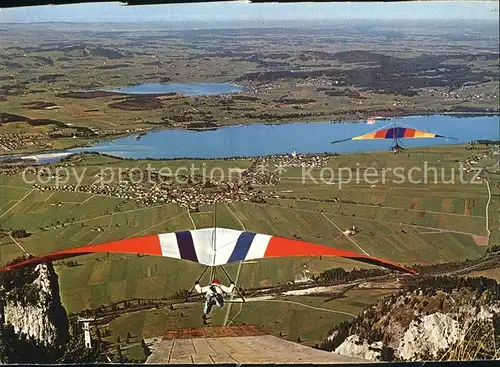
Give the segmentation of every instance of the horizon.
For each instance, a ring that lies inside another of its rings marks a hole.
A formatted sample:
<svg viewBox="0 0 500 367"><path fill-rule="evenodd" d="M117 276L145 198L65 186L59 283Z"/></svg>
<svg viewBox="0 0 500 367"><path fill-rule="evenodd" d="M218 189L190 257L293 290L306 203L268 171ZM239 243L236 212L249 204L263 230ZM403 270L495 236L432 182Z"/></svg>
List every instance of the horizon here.
<svg viewBox="0 0 500 367"><path fill-rule="evenodd" d="M107 23L192 22L253 22L293 21L304 22L313 21L320 22L340 20L368 20L383 21L396 20L416 21L423 20L460 21L465 20L494 21L498 22L498 3L493 1L469 2L431 1L433 2L422 2L386 3L382 2L368 3L271 3L223 2L129 6L118 3L84 3L64 5L55 5L0 9L0 24L66 23Z"/></svg>

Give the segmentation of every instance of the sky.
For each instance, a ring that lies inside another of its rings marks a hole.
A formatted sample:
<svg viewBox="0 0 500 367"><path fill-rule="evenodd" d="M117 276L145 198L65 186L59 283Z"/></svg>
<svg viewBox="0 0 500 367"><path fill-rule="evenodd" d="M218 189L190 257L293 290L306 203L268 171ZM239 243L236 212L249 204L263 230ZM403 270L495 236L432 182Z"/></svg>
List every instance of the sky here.
<svg viewBox="0 0 500 367"><path fill-rule="evenodd" d="M28 7L0 9L0 23L61 22L134 22L157 21L173 22L192 21L243 21L296 20L365 19L406 19L410 20L427 19L443 19L498 20L498 1L474 1L462 2L456 1L424 2L380 3L281 3L253 4L242 1L235 3L220 2L216 3L175 4L136 6L125 6L119 3L95 3Z"/></svg>

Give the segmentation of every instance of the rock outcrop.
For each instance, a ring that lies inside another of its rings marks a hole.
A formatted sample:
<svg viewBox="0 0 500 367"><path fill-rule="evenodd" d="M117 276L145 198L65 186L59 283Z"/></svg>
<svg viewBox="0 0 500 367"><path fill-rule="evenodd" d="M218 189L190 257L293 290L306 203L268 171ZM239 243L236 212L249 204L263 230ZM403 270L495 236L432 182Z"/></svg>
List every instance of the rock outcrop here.
<svg viewBox="0 0 500 367"><path fill-rule="evenodd" d="M330 334L322 344L321 348L338 354L371 360L395 360L412 361L425 360L488 359L495 358L496 350L499 341L498 330L500 326L500 286L495 280L482 277L476 278L446 277L429 277L409 281L409 284L403 284L403 290L382 300L367 308L353 320L344 322L332 329Z"/></svg>
<svg viewBox="0 0 500 367"><path fill-rule="evenodd" d="M380 358L380 353L382 346L382 342L380 341L369 344L365 341L360 341L360 338L356 335L352 335L347 337L343 343L335 349L335 353L347 356L369 360L376 360Z"/></svg>
<svg viewBox="0 0 500 367"><path fill-rule="evenodd" d="M445 314L439 312L425 316L420 320L412 322L404 334L397 351L400 358L406 360L413 360L420 354L429 355L435 357L440 350L449 348L459 340L463 340L464 332L459 323L451 317Z"/></svg>
<svg viewBox="0 0 500 367"><path fill-rule="evenodd" d="M35 267L30 267L15 272L2 274L1 278L2 282L0 286L0 328L5 324L11 324L17 334L23 333L46 345L53 345L63 343L69 339L69 324L67 314L60 300L58 278L51 264L40 264Z"/></svg>

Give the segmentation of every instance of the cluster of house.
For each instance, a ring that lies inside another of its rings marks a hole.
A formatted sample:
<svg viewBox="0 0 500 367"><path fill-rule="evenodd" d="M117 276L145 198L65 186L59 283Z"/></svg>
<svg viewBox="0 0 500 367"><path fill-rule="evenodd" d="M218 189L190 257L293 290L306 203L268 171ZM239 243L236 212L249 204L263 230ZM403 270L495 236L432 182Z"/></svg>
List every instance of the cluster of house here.
<svg viewBox="0 0 500 367"><path fill-rule="evenodd" d="M98 177L94 183L88 185L68 184L61 185L53 184L35 184L34 188L40 190L75 191L108 196L137 201L145 205L156 205L168 203L172 203L195 210L202 205L209 205L219 202L225 202L246 201L261 202L271 194L259 190L259 186L274 185L280 181L280 172L271 168L272 165L281 167L313 167L320 166L328 162L329 157L325 155L300 155L295 153L285 155L255 158L251 166L224 180L218 180L197 174L190 174L180 177L164 177L157 172L142 168L134 170L134 175L128 175L125 171L125 176L108 183Z"/></svg>
<svg viewBox="0 0 500 367"><path fill-rule="evenodd" d="M495 160L497 164L492 166L499 167L500 161L500 144L493 144L488 146L488 148L480 153L476 153L462 161L461 160L457 162L463 170L468 173L476 172L478 168L477 166L481 161L490 160ZM487 166L480 167L481 171L478 177L479 178L485 179L486 177L485 171L489 170ZM475 142L472 142L472 145L475 145Z"/></svg>
<svg viewBox="0 0 500 367"><path fill-rule="evenodd" d="M294 150L291 154L260 157L256 159L255 163L262 165L273 165L281 168L292 167L320 167L328 163L331 155L325 154L297 154Z"/></svg>
<svg viewBox="0 0 500 367"><path fill-rule="evenodd" d="M15 150L22 150L31 149L44 150L51 149L52 145L47 140L46 136L38 134L12 133L5 134L0 134L0 153L6 153Z"/></svg>

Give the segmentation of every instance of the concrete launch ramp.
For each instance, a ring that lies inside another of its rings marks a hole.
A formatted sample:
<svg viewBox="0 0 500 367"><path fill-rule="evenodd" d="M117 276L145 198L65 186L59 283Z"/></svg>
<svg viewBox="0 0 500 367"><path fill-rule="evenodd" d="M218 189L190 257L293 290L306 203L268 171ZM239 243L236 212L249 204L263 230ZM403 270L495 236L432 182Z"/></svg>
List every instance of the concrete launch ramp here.
<svg viewBox="0 0 500 367"><path fill-rule="evenodd" d="M319 350L288 341L274 336L268 335L253 326L233 326L229 327L208 327L192 329L184 329L167 331L164 336L147 340L152 352L145 363L180 364L215 364L222 363L227 364L278 363L317 363L321 364L348 363L362 363L368 361L343 356Z"/></svg>

